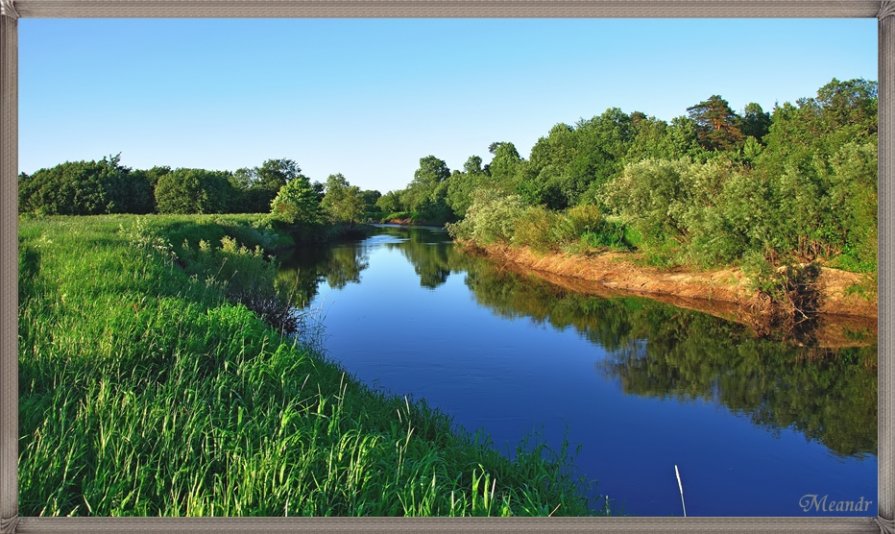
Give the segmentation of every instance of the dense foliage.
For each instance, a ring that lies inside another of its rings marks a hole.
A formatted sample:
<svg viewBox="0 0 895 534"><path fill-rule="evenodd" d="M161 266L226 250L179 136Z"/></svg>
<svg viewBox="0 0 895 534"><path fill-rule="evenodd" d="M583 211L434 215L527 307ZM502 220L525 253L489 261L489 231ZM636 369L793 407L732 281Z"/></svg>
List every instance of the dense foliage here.
<svg viewBox="0 0 895 534"><path fill-rule="evenodd" d="M159 213L189 214L220 213L227 212L234 203L234 192L227 179L226 174L202 169L177 169L160 177L155 188L155 196L156 206Z"/></svg>
<svg viewBox="0 0 895 534"><path fill-rule="evenodd" d="M45 214L87 215L106 213L147 213L153 211L153 189L147 174L132 173L129 169L120 165L118 156L114 156L97 161L67 162L48 169L41 169L31 176L21 175L19 185L19 203L21 211Z"/></svg>
<svg viewBox="0 0 895 534"><path fill-rule="evenodd" d="M322 215L319 198L314 188L306 177L301 176L288 182L282 186L271 204L271 216L276 220L289 224L303 223L308 224L318 224L322 219Z"/></svg>
<svg viewBox="0 0 895 534"><path fill-rule="evenodd" d="M510 141L490 144L491 162L482 166L482 157L471 156L462 169L451 172L443 161L432 155L421 159L413 180L406 189L387 193L377 201L383 214L429 223L459 222L450 226L455 237L484 242L498 241L544 249L610 247L641 250L649 261L661 265L687 264L706 267L733 264L754 266L819 261L850 270L874 272L876 267L877 85L869 80L832 81L819 90L816 96L778 105L770 113L751 102L740 115L718 94L687 109L687 114L666 122L637 111L629 114L614 108L573 125L558 124L536 143L525 160Z"/></svg>

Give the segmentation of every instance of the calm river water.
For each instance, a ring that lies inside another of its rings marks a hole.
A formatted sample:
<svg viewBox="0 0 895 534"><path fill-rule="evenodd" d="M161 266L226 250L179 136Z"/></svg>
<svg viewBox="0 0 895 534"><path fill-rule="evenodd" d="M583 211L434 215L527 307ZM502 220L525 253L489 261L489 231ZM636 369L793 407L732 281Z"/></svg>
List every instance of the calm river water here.
<svg viewBox="0 0 895 534"><path fill-rule="evenodd" d="M858 346L835 350L755 338L742 326L707 315L639 298L601 298L572 293L532 277L515 274L456 249L442 230L383 227L370 238L299 253L284 262L278 280L298 291L296 306L311 309L325 353L361 381L392 393L425 399L429 405L449 414L457 425L486 432L500 450L511 456L520 440L532 434L557 449L566 440L579 450L573 464L578 474L595 483L594 494L608 495L614 512L638 515L682 515L674 465L680 468L688 515L805 515L799 501L807 494L831 500L874 501L867 512L852 515L877 515L876 345L860 341L868 332L845 332ZM814 515L848 515L810 511Z"/></svg>

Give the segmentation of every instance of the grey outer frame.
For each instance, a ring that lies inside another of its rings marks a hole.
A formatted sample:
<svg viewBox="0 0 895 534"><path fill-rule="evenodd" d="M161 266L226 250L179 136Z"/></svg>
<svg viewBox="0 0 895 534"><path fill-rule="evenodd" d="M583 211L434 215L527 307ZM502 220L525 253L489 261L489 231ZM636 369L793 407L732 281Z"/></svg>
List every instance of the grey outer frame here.
<svg viewBox="0 0 895 534"><path fill-rule="evenodd" d="M566 531L571 532L810 532L895 534L895 445L893 439L895 408L895 349L892 326L895 315L895 190L892 183L895 178L895 0L415 0L0 0L0 227L0 534L95 531L100 532L224 532L305 530L315 532L516 532ZM17 198L18 154L18 47L17 18L74 18L301 17L482 17L705 18L878 18L879 42L879 213L878 464L878 517L678 518L615 517L603 518L255 518L48 518L18 517L17 465L18 455L18 221Z"/></svg>

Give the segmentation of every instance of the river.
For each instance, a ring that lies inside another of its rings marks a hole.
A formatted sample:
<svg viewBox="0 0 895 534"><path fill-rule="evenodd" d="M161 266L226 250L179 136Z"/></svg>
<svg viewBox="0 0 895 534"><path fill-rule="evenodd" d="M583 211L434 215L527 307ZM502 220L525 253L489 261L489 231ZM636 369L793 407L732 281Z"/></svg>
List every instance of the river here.
<svg viewBox="0 0 895 534"><path fill-rule="evenodd" d="M689 516L876 515L877 473L877 393L875 333L847 332L855 346L834 348L755 337L746 327L713 316L641 298L604 298L571 292L531 276L515 273L457 249L443 230L384 226L366 239L299 251L283 260L277 281L294 292L296 305L306 317L305 332L310 332L328 357L369 386L420 400L450 415L457 426L486 433L498 449L511 456L522 439L535 437L557 450L569 442L574 473L587 481L596 507L607 494L613 512L635 515L682 515L675 465L680 471ZM828 496L829 501L873 501L869 511L851 513L802 510L806 495Z"/></svg>

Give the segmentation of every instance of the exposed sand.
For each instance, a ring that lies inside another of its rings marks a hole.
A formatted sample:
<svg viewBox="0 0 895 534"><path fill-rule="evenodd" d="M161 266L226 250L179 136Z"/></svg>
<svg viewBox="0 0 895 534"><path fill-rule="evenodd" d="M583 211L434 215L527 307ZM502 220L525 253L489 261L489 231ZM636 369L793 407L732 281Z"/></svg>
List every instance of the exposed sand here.
<svg viewBox="0 0 895 534"><path fill-rule="evenodd" d="M514 271L533 274L554 284L576 292L604 296L636 295L709 314L744 324L759 330L754 312L758 293L749 289L747 277L740 270L732 268L702 271L666 270L636 264L631 253L607 252L590 255L559 253L539 253L527 248L502 245L474 245L460 243L465 249L477 252L505 265ZM855 294L847 294L847 288L862 282L862 275L823 267L818 283L821 291L818 325L815 335L822 345L828 347L840 347L867 344L867 341L855 341L853 332L877 332L877 305L876 294L871 299Z"/></svg>

